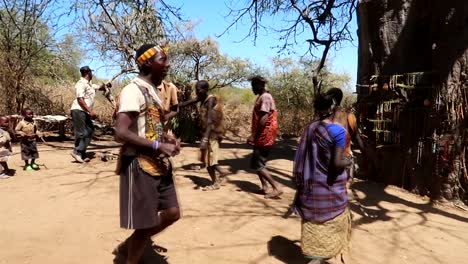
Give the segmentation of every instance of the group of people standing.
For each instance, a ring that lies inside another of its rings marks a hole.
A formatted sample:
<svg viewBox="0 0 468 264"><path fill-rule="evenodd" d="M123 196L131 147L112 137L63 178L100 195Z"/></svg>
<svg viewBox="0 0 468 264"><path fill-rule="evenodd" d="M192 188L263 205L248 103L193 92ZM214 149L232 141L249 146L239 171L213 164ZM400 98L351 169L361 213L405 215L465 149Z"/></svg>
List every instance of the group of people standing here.
<svg viewBox="0 0 468 264"><path fill-rule="evenodd" d="M136 53L136 60L140 74L124 88L119 97L119 103L116 119L116 137L123 145L118 166L118 172L120 176L120 217L121 227L134 230L131 236L118 246L113 253L123 255L127 264L138 263L151 237L165 229L180 218L180 211L174 184L170 158L180 153L180 142L165 129L165 122L177 113L179 108L199 101L202 123L202 137L200 145L200 159L205 165L213 183L203 190L218 190L227 173L218 166L219 145L224 132L222 106L218 97L209 94L209 84L205 80L196 83L196 98L170 107L165 107L167 96L158 89L169 70L168 56L164 49L156 45L151 44L141 46ZM355 126L349 122L353 115L338 107L343 95L333 89L326 94L318 94L314 104L316 119L305 128L294 162L294 181L297 186L297 193L292 208L302 219L302 247L304 255L311 259L311 263L322 263L336 259L344 263L343 251L348 243L350 231L350 213L348 209L347 184L348 175L346 170L352 163L347 151ZM269 173L266 164L269 153L275 141L278 130L276 105L273 98L266 88L267 81L262 76L256 76L250 79L253 91L257 96L252 117L252 136L246 141L254 147L250 166L257 171L266 198L277 198L283 193L282 189ZM346 118L337 119L340 115Z"/></svg>
<svg viewBox="0 0 468 264"><path fill-rule="evenodd" d="M42 137L42 133L38 131L36 123L33 119L34 113L32 109L28 108L24 108L21 112L23 119L17 123L13 132L10 131L10 118L6 116L0 116L0 164L3 169L0 173L0 179L8 179L15 175L16 171L8 167L8 161L13 154L12 143L11 145L12 137L19 138L21 153L21 158L24 162L23 170L30 171L39 170L40 168L36 161L39 157L36 141L38 137Z"/></svg>
<svg viewBox="0 0 468 264"><path fill-rule="evenodd" d="M252 117L252 121L251 136L247 139L247 143L253 146L253 153L251 161L251 169L255 170L260 180L262 188L266 198L277 198L283 193L278 183L271 177L266 166L267 158L276 138L278 130L276 105L272 95L267 91L266 86L267 80L260 76L255 76L250 79L253 92L257 97L254 107ZM200 112L202 123L202 138L200 146L201 154L201 160L206 167L213 183L202 190L216 190L220 188L221 183L225 181L224 176L230 173L218 166L219 148L219 144L224 136L223 115L222 105L218 97L209 93L209 82L202 80L195 85L197 97L195 102L200 102Z"/></svg>
<svg viewBox="0 0 468 264"><path fill-rule="evenodd" d="M200 80L196 84L196 98L181 103L177 102L177 87L164 81L170 67L167 53L164 48L153 44L144 44L136 52L136 63L140 72L120 93L116 113L116 140L122 143L116 171L120 176L120 227L135 230L114 252L124 257L127 264L137 264L152 236L162 231L180 218L179 205L173 179L171 157L178 155L181 149L180 142L169 131L169 120L176 115L181 107L200 102L202 137L200 145L200 159L206 167L213 184L202 189L206 191L219 189L229 172L218 166L219 146L224 134L222 103L218 97L209 93L209 82ZM363 150L357 129L355 116L339 106L343 96L341 90L335 88L316 96L314 106L316 115L314 121L305 127L294 161L293 178L297 188L292 210L302 218L302 239L301 244L304 255L314 263L345 263L345 251L350 237L351 217L348 207L347 183L348 177L347 168L352 164L350 140L356 138L359 146ZM251 135L246 142L254 147L250 166L258 175L265 198L279 198L284 191L269 173L266 163L278 132L277 109L273 98L266 88L267 80L259 75L250 79L252 90L257 97L253 110ZM75 133L75 144L71 156L79 163L90 161L86 151L94 132L92 120L96 118L93 108L96 91L111 88L110 84L93 85L91 81L93 77L91 69L86 66L79 69L82 77L76 85L76 98L72 104L71 111ZM26 170L39 169L35 161L38 157L35 139L38 132L32 119L33 111L27 108L23 113L24 118L15 129L22 138L21 148ZM8 126L8 119L0 116L0 164L4 169L0 177L8 177L12 174L6 162L11 152L10 139L4 128Z"/></svg>
<svg viewBox="0 0 468 264"><path fill-rule="evenodd" d="M116 120L116 139L123 143L117 169L120 176L120 217L121 227L135 230L131 236L116 249L115 253L123 255L128 263L137 263L151 237L177 221L181 216L173 179L170 158L180 153L180 142L166 129L165 123L178 112L179 108L200 102L200 109L202 136L200 147L200 159L205 165L213 183L202 190L206 191L219 189L226 176L229 172L221 168L218 163L219 153L219 145L224 135L223 114L222 103L218 97L209 93L209 82L201 80L196 83L196 98L167 107L166 103L170 98L164 88L158 91L169 69L168 57L164 49L159 46L151 44L140 47L136 53L136 61L140 74L120 92ZM253 92L258 95L254 109L252 129L254 135L247 141L254 146L252 165L260 178L266 199L278 197L283 193L266 169L266 161L277 134L276 106L272 97L266 90L266 80L259 76L251 78Z"/></svg>

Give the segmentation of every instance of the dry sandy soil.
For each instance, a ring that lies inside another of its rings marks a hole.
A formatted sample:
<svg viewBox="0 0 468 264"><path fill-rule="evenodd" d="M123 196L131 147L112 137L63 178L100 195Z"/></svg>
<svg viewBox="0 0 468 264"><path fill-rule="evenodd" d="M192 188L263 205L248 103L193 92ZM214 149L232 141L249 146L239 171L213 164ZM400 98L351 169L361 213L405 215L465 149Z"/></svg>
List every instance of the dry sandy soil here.
<svg viewBox="0 0 468 264"><path fill-rule="evenodd" d="M274 177L284 185L285 193L281 200L265 200L258 192L260 183L253 173L247 170L250 148L243 144L228 142L222 145L222 165L233 169L226 185L220 190L203 192L200 187L209 183L205 170L197 170L197 150L192 146L185 146L181 154L174 160L177 168L175 176L183 216L181 220L153 239L157 249L167 249L162 252L150 249L145 256L147 263L307 263L302 259L298 241L300 237L300 219L293 217L286 219L281 217L292 200L294 192L290 180L293 150L289 144L279 144L272 155L270 163ZM113 263L114 257L111 253L114 247L128 236L131 232L119 228L118 201L118 178L113 172L115 161L102 162L98 157L87 164L74 164L69 154L71 142L40 145L40 163L45 165L37 172L22 172L18 146L14 147L15 154L9 165L18 170L15 177L0 181L0 263L81 263ZM466 255L468 247L468 212L447 206L431 205L429 201L394 187L388 187L366 182L356 182L353 186L354 193L359 198L352 203L354 225L351 248L352 263L468 263ZM106 150L118 152L113 142L95 141L91 149L98 154Z"/></svg>

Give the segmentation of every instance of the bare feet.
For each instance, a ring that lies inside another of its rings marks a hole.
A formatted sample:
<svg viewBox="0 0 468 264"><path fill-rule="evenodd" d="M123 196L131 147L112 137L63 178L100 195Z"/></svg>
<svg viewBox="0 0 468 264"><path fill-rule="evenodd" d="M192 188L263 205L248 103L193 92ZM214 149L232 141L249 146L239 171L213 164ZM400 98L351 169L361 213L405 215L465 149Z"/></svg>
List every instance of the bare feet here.
<svg viewBox="0 0 468 264"><path fill-rule="evenodd" d="M274 189L274 190L268 193L264 196L264 198L269 199L279 199L280 197L283 193L284 192L280 189Z"/></svg>
<svg viewBox="0 0 468 264"><path fill-rule="evenodd" d="M221 186L225 186L226 180L227 182L226 176L232 173L230 170L221 168L218 166L216 166L216 170L218 171L219 175L219 177L217 181Z"/></svg>
<svg viewBox="0 0 468 264"><path fill-rule="evenodd" d="M270 193L273 192L274 189L267 186L263 187L262 186L262 191L265 195Z"/></svg>
<svg viewBox="0 0 468 264"><path fill-rule="evenodd" d="M290 217L294 212L292 205L293 206L292 204L283 215L282 218L286 219Z"/></svg>
<svg viewBox="0 0 468 264"><path fill-rule="evenodd" d="M112 252L113 255L118 256L122 256L125 260L127 256L127 246L125 242L119 244Z"/></svg>
<svg viewBox="0 0 468 264"><path fill-rule="evenodd" d="M230 170L218 167L217 169L220 175L220 177L224 177L232 173Z"/></svg>
<svg viewBox="0 0 468 264"><path fill-rule="evenodd" d="M227 180L225 176L220 176L217 181L217 185L218 184L222 186L225 186L225 184Z"/></svg>
<svg viewBox="0 0 468 264"><path fill-rule="evenodd" d="M220 189L220 187L218 183L214 183L214 184L207 186L201 189L204 191L209 191L216 190Z"/></svg>

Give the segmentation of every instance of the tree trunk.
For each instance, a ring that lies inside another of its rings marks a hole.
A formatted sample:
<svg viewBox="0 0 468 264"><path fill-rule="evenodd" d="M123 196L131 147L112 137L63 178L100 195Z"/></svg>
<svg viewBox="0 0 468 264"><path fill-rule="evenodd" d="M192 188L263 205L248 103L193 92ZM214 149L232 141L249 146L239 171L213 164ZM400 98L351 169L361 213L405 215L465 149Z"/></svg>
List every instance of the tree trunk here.
<svg viewBox="0 0 468 264"><path fill-rule="evenodd" d="M380 130L378 123L390 118L391 126L382 132L394 136L393 144L384 144L379 150L379 173L375 176L376 180L394 184L398 184L421 194L427 194L432 198L461 199L467 202L468 178L466 163L468 98L468 7L465 0L439 1L415 0L361 0L358 6L359 61L357 81L358 98L362 120L370 139L379 142ZM399 171L392 170L394 175L385 175L389 167L397 167ZM396 154L400 155L402 159L395 159ZM399 104L392 104L393 100L397 100Z"/></svg>

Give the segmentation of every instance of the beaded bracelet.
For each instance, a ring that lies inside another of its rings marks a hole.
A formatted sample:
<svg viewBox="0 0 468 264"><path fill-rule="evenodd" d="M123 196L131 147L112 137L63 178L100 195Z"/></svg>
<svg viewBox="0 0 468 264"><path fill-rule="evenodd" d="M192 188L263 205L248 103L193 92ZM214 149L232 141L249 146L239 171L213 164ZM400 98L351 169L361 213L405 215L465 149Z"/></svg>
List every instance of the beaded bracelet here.
<svg viewBox="0 0 468 264"><path fill-rule="evenodd" d="M154 140L152 143L152 148L153 150L157 150L159 148L159 144L160 144L158 140Z"/></svg>

